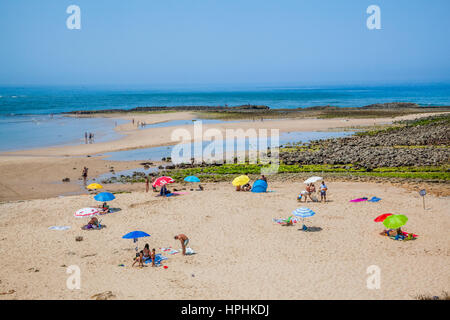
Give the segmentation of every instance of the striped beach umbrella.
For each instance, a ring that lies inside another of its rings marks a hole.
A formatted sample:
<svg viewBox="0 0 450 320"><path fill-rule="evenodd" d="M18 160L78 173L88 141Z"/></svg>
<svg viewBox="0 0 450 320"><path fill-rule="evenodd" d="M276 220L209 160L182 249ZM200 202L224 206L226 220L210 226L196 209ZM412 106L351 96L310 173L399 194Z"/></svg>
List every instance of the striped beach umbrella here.
<svg viewBox="0 0 450 320"><path fill-rule="evenodd" d="M95 215L99 213L99 209L95 208L82 208L84 209L79 209L79 210L75 212L74 216L78 218L88 217L91 216Z"/></svg>
<svg viewBox="0 0 450 320"><path fill-rule="evenodd" d="M302 230L306 232L307 228L304 223L304 218L307 218L312 216L315 215L315 212L308 208L304 207L300 207L293 211L292 213L294 216L301 217L303 223Z"/></svg>

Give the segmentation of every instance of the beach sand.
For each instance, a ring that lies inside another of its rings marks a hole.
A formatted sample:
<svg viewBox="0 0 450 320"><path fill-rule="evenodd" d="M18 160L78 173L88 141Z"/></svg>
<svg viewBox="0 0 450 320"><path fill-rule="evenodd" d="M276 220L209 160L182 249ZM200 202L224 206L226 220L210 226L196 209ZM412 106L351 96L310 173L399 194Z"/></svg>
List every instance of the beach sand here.
<svg viewBox="0 0 450 320"><path fill-rule="evenodd" d="M0 273L0 294L0 299L89 299L96 294L109 291L118 299L413 299L420 294L440 295L443 290L450 291L450 240L448 236L450 226L449 197L427 196L427 209L423 210L422 201L417 193L379 183L328 182L330 203L306 203L317 215L307 219L306 225L316 228L317 232L301 232L298 226L284 227L272 222L272 218L288 217L292 211L299 206L295 198L303 186L301 182L285 184L278 182L271 183L269 178L269 188L275 192L264 194L235 192L230 183L207 183L203 192L191 191L187 194L169 198L159 198L153 193L136 192L117 195L111 206L122 210L100 217L108 228L98 231L83 231L79 228L88 220L74 218L73 213L80 208L98 204L88 195L84 195L0 204L0 254L2 258ZM150 233L152 237L139 240L140 250L147 241L151 248L172 247L179 248L179 242L173 239L174 234L185 233L190 239L190 245L198 254L185 257L179 254L170 255L165 264L169 269L146 267L141 269L131 266L134 249L132 240L121 239L122 235L133 230L140 230ZM374 217L387 212L406 214L409 220L404 230L419 234L418 239L413 241L395 241L377 234L384 229L382 224L373 222ZM67 275L66 268L75 264L81 268L81 290L70 290L66 288ZM380 266L381 274L381 289L368 289L366 283L368 276L366 269L372 265ZM378 196L383 200L376 203L349 203L350 198ZM61 231L47 230L50 225L71 225L71 230ZM83 236L83 242L74 241L76 236Z"/></svg>
<svg viewBox="0 0 450 320"><path fill-rule="evenodd" d="M76 156L91 155L110 152L177 144L183 141L178 140L172 140L172 134L175 129L184 129L190 133L190 140L194 138L193 129L193 125L176 126L141 129L134 127L128 123L122 126L118 126L117 131L124 135L121 139L100 143L44 148L2 153L6 155L61 156ZM215 124L203 124L203 132L209 129L219 129L225 139L227 129L240 129L244 130L253 129L278 129L280 133L285 132L325 131L330 130L343 130L351 128L372 126L388 124L398 120L408 120L435 115L441 113L426 113L422 114L416 114L392 118L379 118L333 119L318 119L314 118L302 119L269 120L261 121L233 121ZM171 112L173 113L149 114L139 114L135 116L129 114L121 115L117 114L106 115L109 117L115 117L129 120L133 117L136 121L144 121L148 123L156 123L177 120L188 120L196 117L191 113L181 112ZM98 116L106 116L102 114Z"/></svg>
<svg viewBox="0 0 450 320"><path fill-rule="evenodd" d="M2 174L0 181L0 201L9 201L46 198L62 195L70 195L82 193L86 193L81 178L82 170L84 166L88 167L88 179L92 179L101 174L109 172L111 166L117 171L139 168L142 161L134 161L120 162L103 160L99 157L51 157L17 156L0 156L0 171ZM65 178L70 178L70 183L64 183L61 181Z"/></svg>
<svg viewBox="0 0 450 320"><path fill-rule="evenodd" d="M89 176L94 177L100 174L107 173L111 165L118 171L138 168L141 161L113 162L102 158L101 153L173 144L170 136L175 129L183 128L192 133L193 126L177 126L157 128L138 129L129 122L116 128L124 136L120 139L103 143L85 144L26 150L0 153L0 171L2 175L0 182L0 201L22 200L44 198L80 193L80 185L79 180L82 168L86 165L89 169ZM256 121L242 121L203 125L204 131L211 128L217 128L224 134L226 129L278 129L282 132L342 130L356 127L369 126L391 123L395 120L406 120L429 116L433 113L422 113L393 118L359 119L295 119ZM147 124L178 120L187 120L196 118L195 113L185 112L165 112L161 113L97 114L96 117L118 118L143 122ZM71 183L62 183L62 178L70 177ZM84 114L80 117L92 117Z"/></svg>

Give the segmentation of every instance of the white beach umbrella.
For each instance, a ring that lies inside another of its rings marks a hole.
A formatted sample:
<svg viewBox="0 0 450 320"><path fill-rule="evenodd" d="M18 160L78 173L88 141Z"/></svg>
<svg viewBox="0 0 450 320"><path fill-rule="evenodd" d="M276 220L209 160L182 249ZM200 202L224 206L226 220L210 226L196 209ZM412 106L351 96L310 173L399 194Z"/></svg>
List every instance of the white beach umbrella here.
<svg viewBox="0 0 450 320"><path fill-rule="evenodd" d="M305 184L314 183L323 179L322 177L314 176L312 177L311 177L304 181Z"/></svg>

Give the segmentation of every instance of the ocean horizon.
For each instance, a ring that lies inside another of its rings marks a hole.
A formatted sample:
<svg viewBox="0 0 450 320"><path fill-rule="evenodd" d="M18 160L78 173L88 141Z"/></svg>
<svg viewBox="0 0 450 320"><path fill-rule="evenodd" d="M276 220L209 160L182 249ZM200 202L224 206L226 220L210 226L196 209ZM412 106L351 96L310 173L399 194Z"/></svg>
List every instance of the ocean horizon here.
<svg viewBox="0 0 450 320"><path fill-rule="evenodd" d="M399 102L409 102L416 103L421 106L450 106L450 83L448 84L438 84L367 86L256 86L222 86L182 88L178 87L168 88L148 89L139 87L131 88L110 87L50 86L43 87L29 86L0 86L0 116L57 114L66 112L84 110L121 109L130 109L138 107L163 106L167 107L184 106L234 106L250 104L255 105L265 105L273 109L288 108L303 108L315 106L359 107L376 103Z"/></svg>

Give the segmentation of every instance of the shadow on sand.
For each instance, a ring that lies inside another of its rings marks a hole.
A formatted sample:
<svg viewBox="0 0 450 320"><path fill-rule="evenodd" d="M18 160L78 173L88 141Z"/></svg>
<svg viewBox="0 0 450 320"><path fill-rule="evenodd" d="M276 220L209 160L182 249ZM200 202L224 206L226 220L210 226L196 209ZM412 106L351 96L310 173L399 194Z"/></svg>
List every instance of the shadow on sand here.
<svg viewBox="0 0 450 320"><path fill-rule="evenodd" d="M311 232L319 232L323 230L321 227L307 227L307 230L299 229L298 230L298 231Z"/></svg>

